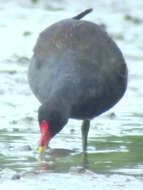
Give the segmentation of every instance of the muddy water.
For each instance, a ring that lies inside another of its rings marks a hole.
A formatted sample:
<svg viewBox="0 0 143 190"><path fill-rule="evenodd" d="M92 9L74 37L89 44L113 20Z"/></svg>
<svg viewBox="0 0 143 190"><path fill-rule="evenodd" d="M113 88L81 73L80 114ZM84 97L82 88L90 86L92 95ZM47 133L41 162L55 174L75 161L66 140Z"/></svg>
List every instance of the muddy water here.
<svg viewBox="0 0 143 190"><path fill-rule="evenodd" d="M134 0L130 1L123 0L116 2L114 0L94 2L93 0L81 2L74 1L44 1L34 4L27 0L0 0L0 40L1 44L0 49L0 151L0 189L21 189L30 188L32 190L61 190L65 188L69 190L94 189L109 189L118 190L123 189L136 190L141 190L143 183L143 150L142 146L143 140L143 105L142 101L143 91L143 65L142 67L143 55L142 35L143 27L142 22L143 18L142 14L143 2ZM76 14L82 10L90 7L94 8L94 12L86 17L86 19L102 24L119 45L123 52L129 69L129 83L127 92L122 100L112 110L93 120L89 135L88 155L83 157L81 150L80 121L70 120L64 130L53 139L50 144L50 148L47 152L46 158L47 162L42 164L38 162L37 148L39 141L39 129L37 121L37 111L39 103L30 91L27 81L27 70L33 47L40 31L52 23L64 18L70 17Z"/></svg>

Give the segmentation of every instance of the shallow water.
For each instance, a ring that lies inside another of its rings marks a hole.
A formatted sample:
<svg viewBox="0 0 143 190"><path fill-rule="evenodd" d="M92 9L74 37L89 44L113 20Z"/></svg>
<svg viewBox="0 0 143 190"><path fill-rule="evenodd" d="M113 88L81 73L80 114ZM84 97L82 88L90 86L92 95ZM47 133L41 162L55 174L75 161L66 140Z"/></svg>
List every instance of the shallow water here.
<svg viewBox="0 0 143 190"><path fill-rule="evenodd" d="M40 3L33 4L25 0L0 0L0 40L1 44L0 59L0 125L0 147L1 151L0 156L0 189L24 189L28 187L32 190L42 190L46 188L48 190L58 190L66 188L69 190L92 189L102 189L106 190L110 189L117 190L123 189L136 190L142 189L143 181L143 154L142 150L143 134L143 128L142 121L143 115L142 111L143 81L143 68L142 64L143 56L142 34L143 28L142 22L143 18L142 14L143 2L134 0L131 1L123 0L116 2L114 0L88 1L83 0L82 2L64 0L60 1L40 1ZM101 116L93 120L89 135L88 156L84 157L81 152L81 148L80 121L70 120L64 130L53 139L50 144L50 148L47 152L46 157L47 162L42 164L38 162L37 146L40 135L37 120L37 111L39 103L31 92L27 82L27 70L33 47L40 32L42 30L49 25L61 19L70 17L89 7L94 8L94 13L87 15L85 19L104 25L106 29L118 44L124 54L129 70L129 80L128 89L123 99L112 109Z"/></svg>

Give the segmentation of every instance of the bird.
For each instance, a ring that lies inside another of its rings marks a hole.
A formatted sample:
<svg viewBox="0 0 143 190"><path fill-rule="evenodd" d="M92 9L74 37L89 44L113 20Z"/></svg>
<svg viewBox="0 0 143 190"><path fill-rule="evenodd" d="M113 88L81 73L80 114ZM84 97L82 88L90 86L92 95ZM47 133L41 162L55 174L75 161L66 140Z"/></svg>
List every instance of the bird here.
<svg viewBox="0 0 143 190"><path fill-rule="evenodd" d="M91 21L82 20L83 17L93 11L93 8L85 10L79 14L73 17L61 20L49 26L41 32L37 40L29 66L28 71L28 81L32 91L41 104L38 110L38 119L41 135L39 147L39 153L40 155L44 154L49 143L53 137L60 132L67 123L69 119L73 119L82 120L81 132L82 136L82 148L83 152L87 151L88 134L90 126L90 121L94 118L105 112L114 106L123 96L127 88L128 74L128 69L123 55L120 49L115 42L101 26Z"/></svg>

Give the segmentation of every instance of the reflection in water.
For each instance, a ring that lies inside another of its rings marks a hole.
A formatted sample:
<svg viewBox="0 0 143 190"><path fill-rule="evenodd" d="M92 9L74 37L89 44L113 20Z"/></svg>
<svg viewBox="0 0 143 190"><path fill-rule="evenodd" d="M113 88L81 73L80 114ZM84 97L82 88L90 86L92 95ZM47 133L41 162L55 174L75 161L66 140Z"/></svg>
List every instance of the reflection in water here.
<svg viewBox="0 0 143 190"><path fill-rule="evenodd" d="M42 157L42 161L40 158L38 165L39 170L54 171L58 171L58 172L65 171L69 171L72 165L74 168L76 165L77 169L80 165L82 167L82 171L87 169L91 169L89 167L88 157L88 153L84 152L85 153L80 154L79 160L80 158L80 163L78 163L78 164L74 162L74 163L67 164L69 165L66 168L66 164L65 166L62 162L58 163L56 160L55 158L52 158L53 161L47 160L45 156L44 159ZM60 171L57 170L60 164L61 164L60 169L61 167L61 171ZM67 156L71 157L73 156L69 155ZM57 155L57 159L59 159L58 157ZM62 148L61 151L62 153ZM56 161L57 163L56 165ZM60 149L59 150L60 152ZM63 161L64 163L64 160Z"/></svg>
<svg viewBox="0 0 143 190"><path fill-rule="evenodd" d="M83 152L82 155L82 165L84 169L88 169L89 166L88 163L89 165L88 160L88 154L85 152Z"/></svg>
<svg viewBox="0 0 143 190"><path fill-rule="evenodd" d="M39 171L40 170L44 171L42 170L46 171L50 169L49 168L48 163L44 162L46 163L42 163L42 162L38 164Z"/></svg>

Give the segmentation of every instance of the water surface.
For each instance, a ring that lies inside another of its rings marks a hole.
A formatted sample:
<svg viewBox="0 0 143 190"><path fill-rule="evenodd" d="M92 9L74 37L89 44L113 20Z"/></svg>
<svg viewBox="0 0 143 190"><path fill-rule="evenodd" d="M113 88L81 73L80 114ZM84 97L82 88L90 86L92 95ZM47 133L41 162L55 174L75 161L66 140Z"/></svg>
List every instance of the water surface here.
<svg viewBox="0 0 143 190"><path fill-rule="evenodd" d="M142 53L143 47L141 41L143 41L142 36L143 27L142 23L143 17L142 15L143 3L135 0L129 1L122 0L115 3L115 0L105 1L84 1L82 2L62 0L64 1L43 1L33 4L30 1L0 0L0 40L1 44L0 61L0 128L0 188L6 190L10 188L17 189L21 189L29 188L35 190L52 190L61 190L66 187L68 190L95 189L106 190L110 189L117 190L125 189L132 190L138 190L142 189L143 182L143 154L142 150L143 134L143 127L142 122L143 114L142 109L143 85L143 68L142 63L143 57ZM38 163L38 159L37 149L40 135L37 119L37 111L39 103L31 92L27 82L27 70L33 47L40 32L49 25L59 20L70 17L89 7L95 8L92 14L87 15L85 19L104 25L106 29L117 43L121 49L125 57L129 70L129 80L128 89L123 99L112 109L101 116L93 120L89 135L89 140L88 153L87 157L83 157L81 148L80 121L70 120L62 132L53 139L50 144L50 148L47 152L46 157L47 162L42 164Z"/></svg>

